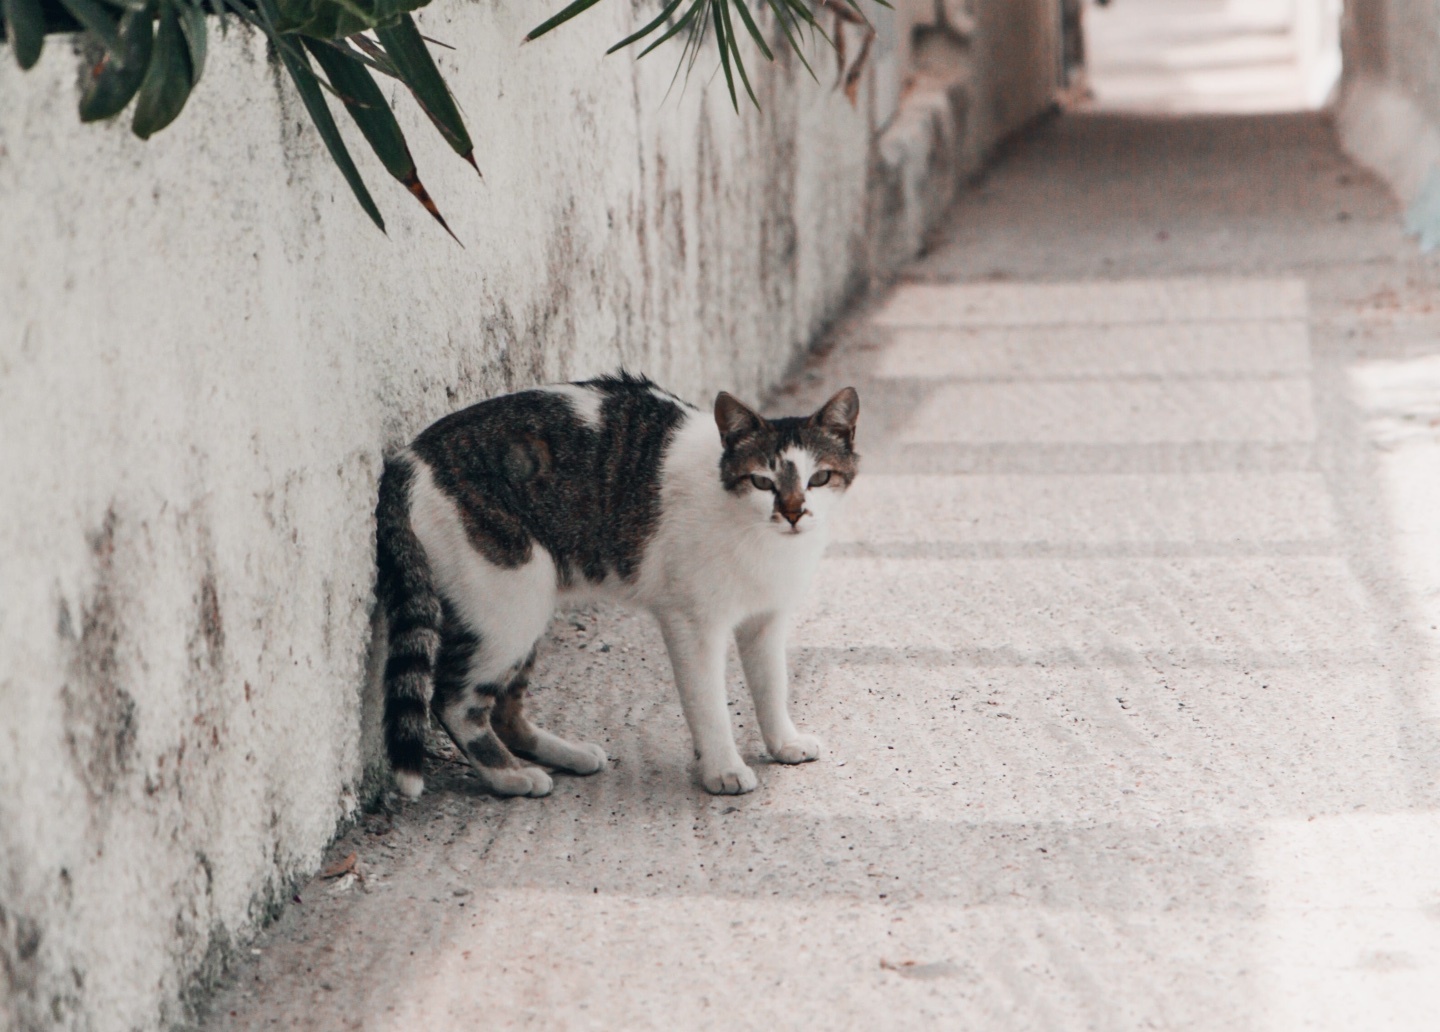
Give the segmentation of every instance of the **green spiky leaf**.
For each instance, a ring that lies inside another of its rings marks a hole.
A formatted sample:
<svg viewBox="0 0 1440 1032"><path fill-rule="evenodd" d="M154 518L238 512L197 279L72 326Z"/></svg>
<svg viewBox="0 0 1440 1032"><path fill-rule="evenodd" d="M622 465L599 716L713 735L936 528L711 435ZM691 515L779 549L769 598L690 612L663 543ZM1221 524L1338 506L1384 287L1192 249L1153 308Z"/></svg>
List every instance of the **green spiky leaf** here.
<svg viewBox="0 0 1440 1032"><path fill-rule="evenodd" d="M642 58L678 33L694 23L704 6L707 0L694 0L681 19L657 39L652 42L639 54L637 59Z"/></svg>
<svg viewBox="0 0 1440 1032"><path fill-rule="evenodd" d="M278 11L276 0L256 0L253 16L244 5L244 0L225 0L242 17L253 17L257 25L267 36L290 76L326 148L362 208L381 231L385 230L384 221L346 146L324 97L324 92L304 52L288 37L280 35L275 28Z"/></svg>
<svg viewBox="0 0 1440 1032"><path fill-rule="evenodd" d="M139 89L150 63L153 44L153 21L149 12L129 10L123 15L119 24L120 48L116 51L107 52L88 74L79 106L80 119L84 122L91 122L111 117L120 113Z"/></svg>
<svg viewBox="0 0 1440 1032"><path fill-rule="evenodd" d="M0 12L4 17L7 35L17 62L22 69L27 70L35 65L42 51L45 28L44 16L38 0L0 0Z"/></svg>
<svg viewBox="0 0 1440 1032"><path fill-rule="evenodd" d="M333 89L340 98L371 147L393 177L399 180L440 225L459 243L419 178L416 166L400 126L380 89L357 54L353 57L337 48L312 40L304 40L305 45L328 78Z"/></svg>
<svg viewBox="0 0 1440 1032"><path fill-rule="evenodd" d="M384 221L348 151L326 102L318 80L302 53L297 51L287 40L276 48L299 92L308 112L331 156L359 203L377 226L384 232Z"/></svg>
<svg viewBox="0 0 1440 1032"><path fill-rule="evenodd" d="M332 47L337 48L363 62L368 67L392 78L399 79L398 72L390 61L384 50L363 34L355 34L346 41L325 41Z"/></svg>
<svg viewBox="0 0 1440 1032"><path fill-rule="evenodd" d="M474 148L458 108L412 18L406 13L393 25L377 27L376 36L401 78L411 90L418 103L454 150L479 171L473 154Z"/></svg>
<svg viewBox="0 0 1440 1032"><path fill-rule="evenodd" d="M559 12L530 31L524 38L524 42L530 42L544 35L553 29L575 17L596 4L599 0L575 0Z"/></svg>
<svg viewBox="0 0 1440 1032"><path fill-rule="evenodd" d="M276 0L274 22L280 34L301 35L317 39L340 39L385 24L393 24L400 15L425 5L430 0Z"/></svg>
<svg viewBox="0 0 1440 1032"><path fill-rule="evenodd" d="M88 31L94 34L111 53L122 48L116 19L109 8L95 0L60 0L61 5Z"/></svg>
<svg viewBox="0 0 1440 1032"><path fill-rule="evenodd" d="M606 51L607 55L611 54L632 44L647 36L664 24L679 7L683 0L670 0L658 16L639 30L612 46Z"/></svg>
<svg viewBox="0 0 1440 1032"><path fill-rule="evenodd" d="M181 113L195 82L188 48L179 23L179 17L173 4L165 3L161 6L159 23L155 35L151 59L138 93L131 131L144 140L169 125Z"/></svg>
<svg viewBox="0 0 1440 1032"><path fill-rule="evenodd" d="M738 112L738 103L730 61L730 50L727 41L722 12L726 4L726 0L707 0L710 4L724 76L733 108Z"/></svg>
<svg viewBox="0 0 1440 1032"><path fill-rule="evenodd" d="M774 56L760 32L749 11L745 0L735 0L735 4L750 35L757 46L768 60L774 60Z"/></svg>
<svg viewBox="0 0 1440 1032"><path fill-rule="evenodd" d="M715 0L722 13L725 32L719 43L722 49L728 44L734 64L752 104L759 110L760 106L748 78L738 46L738 42L729 13L730 0ZM743 0L734 1L743 7Z"/></svg>
<svg viewBox="0 0 1440 1032"><path fill-rule="evenodd" d="M188 50L192 75L192 84L197 84L203 73L207 55L207 31L205 23L205 14L202 8L181 4L178 9L180 28Z"/></svg>
<svg viewBox="0 0 1440 1032"><path fill-rule="evenodd" d="M795 27L792 22L793 16L780 0L767 0L791 48L813 80L818 82L818 78L805 56L803 50L795 35Z"/></svg>

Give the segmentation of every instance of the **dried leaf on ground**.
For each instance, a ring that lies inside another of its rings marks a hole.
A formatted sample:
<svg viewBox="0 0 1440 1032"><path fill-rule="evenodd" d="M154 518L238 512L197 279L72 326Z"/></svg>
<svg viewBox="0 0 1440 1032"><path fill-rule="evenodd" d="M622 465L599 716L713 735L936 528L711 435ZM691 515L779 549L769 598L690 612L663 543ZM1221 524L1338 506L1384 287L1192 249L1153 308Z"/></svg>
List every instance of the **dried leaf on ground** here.
<svg viewBox="0 0 1440 1032"><path fill-rule="evenodd" d="M349 874L358 874L359 863L358 858L358 853L352 851L349 855L328 865L322 869L319 876L324 879L334 879Z"/></svg>
<svg viewBox="0 0 1440 1032"><path fill-rule="evenodd" d="M960 974L960 969L953 961L945 960L922 964L913 960L906 960L895 962L882 958L880 964L881 969L893 971L904 977L923 980L950 977Z"/></svg>

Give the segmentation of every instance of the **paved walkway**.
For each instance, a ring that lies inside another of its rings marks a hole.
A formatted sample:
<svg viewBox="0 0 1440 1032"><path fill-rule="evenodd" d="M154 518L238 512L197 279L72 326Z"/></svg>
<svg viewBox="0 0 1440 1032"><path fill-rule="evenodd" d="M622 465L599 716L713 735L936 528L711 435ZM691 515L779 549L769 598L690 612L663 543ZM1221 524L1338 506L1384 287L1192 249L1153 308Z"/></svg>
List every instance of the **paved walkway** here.
<svg viewBox="0 0 1440 1032"><path fill-rule="evenodd" d="M559 779L551 799L500 801L477 795L459 764L441 764L423 802L366 818L334 853L356 852L366 876L308 885L215 1004L214 1029L345 1028L1180 1030L1433 1029L1440 1006L1440 593L1440 275L1400 237L1393 203L1377 184L1341 159L1321 117L1175 123L1072 115L1025 139L958 209L950 236L876 307L853 320L777 408L809 404L846 382L860 387L865 468L792 650L798 717L830 746L824 761L796 769L768 765L737 679L735 721L762 785L747 798L709 798L690 782L687 739L657 633L645 620L604 609L559 620L540 663L538 705L558 731L602 738L616 765L597 779Z"/></svg>

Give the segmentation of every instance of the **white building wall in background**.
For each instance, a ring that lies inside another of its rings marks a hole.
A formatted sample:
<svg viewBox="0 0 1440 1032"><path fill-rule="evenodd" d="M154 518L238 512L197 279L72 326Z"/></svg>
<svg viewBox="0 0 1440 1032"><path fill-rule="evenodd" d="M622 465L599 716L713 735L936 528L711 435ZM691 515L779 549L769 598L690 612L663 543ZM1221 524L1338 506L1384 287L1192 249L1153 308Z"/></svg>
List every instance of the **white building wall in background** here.
<svg viewBox="0 0 1440 1032"><path fill-rule="evenodd" d="M1105 7L1089 3L1085 9L1089 78L1098 107L1155 113L1217 113L1244 114L1317 109L1329 101L1340 72L1339 28L1340 0L1118 0Z"/></svg>
<svg viewBox="0 0 1440 1032"><path fill-rule="evenodd" d="M1304 101L1308 107L1319 108L1331 103L1335 98L1342 70L1342 58L1340 40L1340 21L1342 14L1342 0L1295 0L1295 34L1301 67Z"/></svg>
<svg viewBox="0 0 1440 1032"><path fill-rule="evenodd" d="M1357 160L1382 176L1406 208L1406 224L1427 251L1440 245L1440 9L1430 0L1349 0L1342 19L1342 45L1346 60L1336 121L1344 147Z"/></svg>

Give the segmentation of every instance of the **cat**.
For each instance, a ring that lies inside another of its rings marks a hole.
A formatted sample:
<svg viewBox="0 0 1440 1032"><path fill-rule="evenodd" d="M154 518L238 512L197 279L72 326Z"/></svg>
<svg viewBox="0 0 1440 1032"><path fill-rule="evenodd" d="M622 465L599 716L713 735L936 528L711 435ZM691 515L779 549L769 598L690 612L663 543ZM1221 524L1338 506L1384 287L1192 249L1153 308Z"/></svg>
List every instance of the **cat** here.
<svg viewBox="0 0 1440 1032"><path fill-rule="evenodd" d="M534 763L585 775L604 770L608 756L598 745L573 743L530 724L522 709L537 642L559 604L611 598L652 612L660 624L696 753L700 783L711 793L740 794L754 790L758 779L736 750L724 690L727 640L735 635L766 749L779 763L794 764L818 759L821 743L796 729L787 707L786 627L819 563L830 519L859 470L854 438L860 400L852 387L840 391L811 416L767 420L724 391L715 400L712 423L703 412L645 379L624 373L488 399L438 420L384 465L377 509L378 591L388 626L384 721L386 746L400 793L413 799L421 795L425 736L432 711L492 794L542 797L552 790L551 776Z"/></svg>

